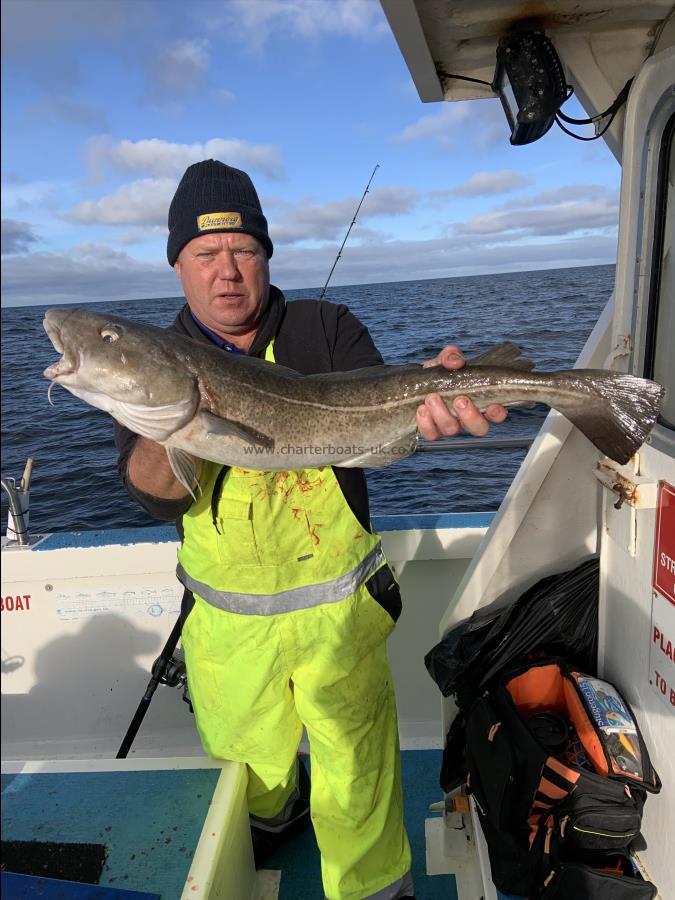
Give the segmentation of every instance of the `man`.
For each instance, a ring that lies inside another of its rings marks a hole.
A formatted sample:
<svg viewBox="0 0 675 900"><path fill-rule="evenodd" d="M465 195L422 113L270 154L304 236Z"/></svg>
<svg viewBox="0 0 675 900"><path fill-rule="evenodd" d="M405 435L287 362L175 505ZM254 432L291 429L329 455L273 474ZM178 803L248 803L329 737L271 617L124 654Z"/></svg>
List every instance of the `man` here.
<svg viewBox="0 0 675 900"><path fill-rule="evenodd" d="M330 900L413 897L409 850L403 823L396 713L385 643L402 608L398 587L371 526L363 470L325 467L294 472L260 472L202 462L199 476L201 492L195 502L174 475L163 447L117 426L120 472L129 491L156 518L182 520L178 575L186 589L182 638L196 723L205 749L215 757L242 761L249 767L248 799L257 864L281 837L309 823L308 776L296 755L304 724L310 741L312 769L311 816L321 853L324 890ZM168 260L180 278L187 302L171 327L204 344L267 359L306 374L349 370L383 363L365 327L343 306L309 299L289 304L268 279L273 247L255 188L246 173L209 159L187 168L169 210ZM426 438L455 434L462 428L475 435L486 434L490 421L502 421L507 412L497 405L482 416L466 397L455 401L457 420L438 396L431 395L417 413L419 432ZM447 347L433 361L454 369L464 365L457 347Z"/></svg>

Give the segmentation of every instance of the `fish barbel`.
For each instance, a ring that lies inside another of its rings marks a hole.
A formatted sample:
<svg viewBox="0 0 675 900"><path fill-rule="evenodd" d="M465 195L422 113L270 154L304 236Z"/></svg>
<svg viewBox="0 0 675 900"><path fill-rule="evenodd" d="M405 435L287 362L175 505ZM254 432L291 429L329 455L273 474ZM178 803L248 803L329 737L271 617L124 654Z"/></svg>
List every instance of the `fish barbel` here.
<svg viewBox="0 0 675 900"><path fill-rule="evenodd" d="M657 383L629 375L600 370L532 371L534 365L510 341L471 360L460 370L412 365L370 367L350 372L303 376L282 366L251 357L225 353L168 330L118 317L79 309L49 309L43 325L61 359L45 370L45 377L62 386L86 402L109 413L124 426L164 446L176 477L191 491L196 485L195 458L257 470L283 470L330 465L349 467L383 467L414 453L417 439L416 410L429 393L439 393L449 404L458 395L469 396L481 411L490 404L517 405L543 403L563 414L604 454L623 465L638 450L656 422L664 389Z"/></svg>

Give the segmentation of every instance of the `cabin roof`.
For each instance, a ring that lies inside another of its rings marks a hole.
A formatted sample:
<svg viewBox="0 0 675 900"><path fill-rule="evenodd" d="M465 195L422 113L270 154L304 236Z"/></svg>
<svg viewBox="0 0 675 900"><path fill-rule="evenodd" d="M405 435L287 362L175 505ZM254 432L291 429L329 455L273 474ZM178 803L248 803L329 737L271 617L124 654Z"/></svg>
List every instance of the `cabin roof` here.
<svg viewBox="0 0 675 900"><path fill-rule="evenodd" d="M442 77L438 71L493 81L497 41L514 24L525 19L535 19L554 43L564 65L578 63L580 48L592 59L611 89L618 93L628 79L638 71L657 37L659 50L675 43L675 16L663 25L673 8L672 0L526 0L519 2L505 0L381 0L382 7L409 69L422 101L459 100L493 97L490 87Z"/></svg>

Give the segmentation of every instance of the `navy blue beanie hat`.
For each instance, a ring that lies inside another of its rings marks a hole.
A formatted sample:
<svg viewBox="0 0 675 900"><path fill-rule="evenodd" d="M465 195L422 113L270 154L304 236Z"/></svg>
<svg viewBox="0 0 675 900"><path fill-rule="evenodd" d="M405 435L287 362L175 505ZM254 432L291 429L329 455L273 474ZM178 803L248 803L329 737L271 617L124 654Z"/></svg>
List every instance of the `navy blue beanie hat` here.
<svg viewBox="0 0 675 900"><path fill-rule="evenodd" d="M265 248L268 258L272 256L273 246L269 236L267 221L263 214L257 192L249 176L244 172L216 160L210 159L191 165L182 177L170 206L168 218L169 235L167 246L168 263L173 266L182 248L194 238L212 232L239 232L253 235Z"/></svg>

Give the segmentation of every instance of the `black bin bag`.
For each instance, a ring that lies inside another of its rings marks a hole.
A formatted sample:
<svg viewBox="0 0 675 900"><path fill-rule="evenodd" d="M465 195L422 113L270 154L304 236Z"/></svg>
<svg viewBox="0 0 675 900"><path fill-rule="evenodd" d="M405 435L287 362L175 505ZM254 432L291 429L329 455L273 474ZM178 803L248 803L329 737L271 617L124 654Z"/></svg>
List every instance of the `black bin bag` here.
<svg viewBox="0 0 675 900"><path fill-rule="evenodd" d="M464 692L468 691L470 700L504 670L527 659L533 652L563 656L585 671L595 672L597 660L599 559L593 558L580 564L573 570L544 578L531 587L508 607L499 599L488 607L478 610L467 620L454 627L425 657L425 666L445 697L456 694L461 707Z"/></svg>
<svg viewBox="0 0 675 900"><path fill-rule="evenodd" d="M505 670L537 656L561 656L590 675L597 672L599 560L592 557L569 571L543 578L508 606L500 598L488 607L478 610L468 619L454 627L425 656L425 666L445 697L455 695L459 711L447 735L440 782L444 791L449 792L465 781L467 772L465 749L465 713L477 697L494 683Z"/></svg>

